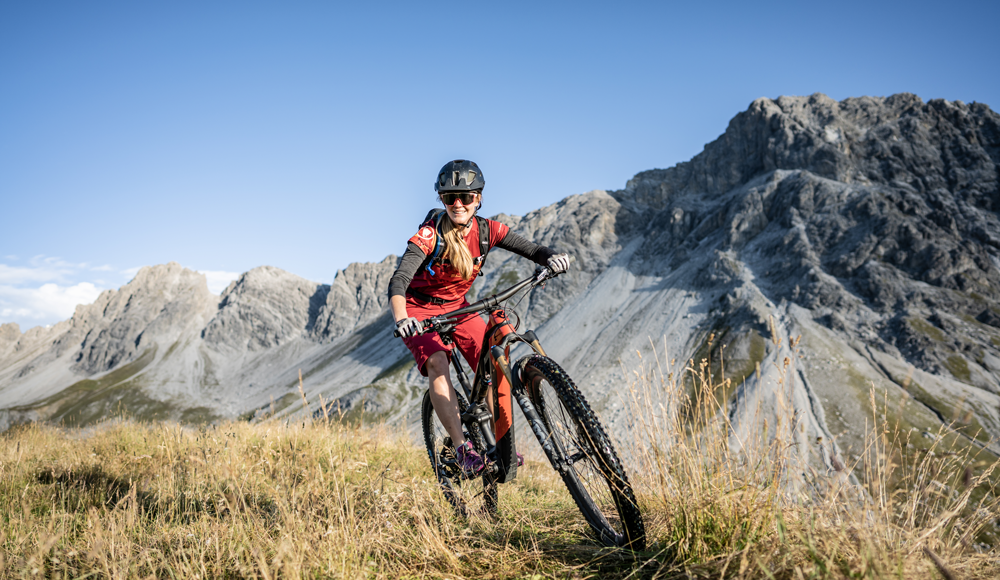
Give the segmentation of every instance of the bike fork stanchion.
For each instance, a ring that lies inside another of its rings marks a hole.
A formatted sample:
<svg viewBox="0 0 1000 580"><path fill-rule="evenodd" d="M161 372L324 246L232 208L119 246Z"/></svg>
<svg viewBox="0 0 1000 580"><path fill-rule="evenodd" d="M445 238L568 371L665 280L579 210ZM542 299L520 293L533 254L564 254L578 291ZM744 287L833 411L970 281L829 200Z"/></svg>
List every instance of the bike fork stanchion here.
<svg viewBox="0 0 1000 580"><path fill-rule="evenodd" d="M516 399L539 442L554 468L561 474L565 471L564 450L553 445L553 441L550 437L541 418L524 389L519 378L512 372L502 349L498 345L491 348L492 355L511 387L511 395Z"/></svg>
<svg viewBox="0 0 1000 580"><path fill-rule="evenodd" d="M547 356L540 343L537 336L533 330L528 330L521 335L537 353L543 356Z"/></svg>
<svg viewBox="0 0 1000 580"><path fill-rule="evenodd" d="M565 470L565 463L563 459L563 453L553 445L553 441L535 407L531 401L519 380L512 388L512 395L518 403L538 441L553 467L562 475Z"/></svg>

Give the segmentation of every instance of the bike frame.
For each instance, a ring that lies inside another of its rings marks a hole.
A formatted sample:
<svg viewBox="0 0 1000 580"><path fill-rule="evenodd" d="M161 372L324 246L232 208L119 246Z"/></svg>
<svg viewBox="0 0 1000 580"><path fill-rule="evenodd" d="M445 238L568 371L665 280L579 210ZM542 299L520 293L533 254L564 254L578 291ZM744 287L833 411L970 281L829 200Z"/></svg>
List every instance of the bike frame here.
<svg viewBox="0 0 1000 580"><path fill-rule="evenodd" d="M520 334L515 332L501 304L523 289L541 284L552 277L544 267L533 276L521 281L505 291L455 311L434 317L423 321L424 328L437 331L446 345L453 344L451 333L462 317L486 311L489 316L475 375L471 387L457 355L450 357L462 389L455 388L456 393L468 403L467 409L461 416L462 423L470 428L478 427L483 436L487 455L494 470L493 475L501 484L516 477L517 462L512 440L513 414L512 398L516 400L547 456L558 469L564 463L562 450L554 449L539 415L520 382L519 373L512 372L509 358L511 343L524 341L539 355L546 355L535 333L530 330ZM486 396L496 380L496 415L486 408ZM509 436L511 444L506 457L501 457L497 450L498 442Z"/></svg>
<svg viewBox="0 0 1000 580"><path fill-rule="evenodd" d="M551 465L560 475L588 523L606 546L633 545L641 549L645 546L645 532L631 486L610 441L580 392L557 364L547 357L534 331L517 333L501 305L520 291L543 283L554 276L545 268L539 268L534 275L497 294L455 311L427 319L421 323L424 331L438 332L443 342L450 347L454 329L466 316L486 312L489 317L471 386L454 349L450 357L462 389L453 386L459 404L461 423L476 447L488 460L488 467L481 472L483 480L483 507L486 513L496 513L498 504L497 484L512 480L516 475L518 460L515 447L511 398L516 401ZM437 411L430 408L429 394L424 397L422 414L425 441L430 459L445 495L462 516L467 515L465 501L456 494L455 486L470 477L457 463L457 454L448 452L447 437L442 448L432 417ZM622 531L618 531L595 501L590 488L595 483L582 480L574 464L591 462L595 454L602 465L591 465L610 487L611 498L622 521ZM534 352L511 364L510 347L517 342L527 343ZM493 402L494 412L487 408L488 395L495 390L497 396ZM547 381L556 392L543 394L542 381ZM575 427L565 423L567 411ZM581 435L590 439L580 442Z"/></svg>

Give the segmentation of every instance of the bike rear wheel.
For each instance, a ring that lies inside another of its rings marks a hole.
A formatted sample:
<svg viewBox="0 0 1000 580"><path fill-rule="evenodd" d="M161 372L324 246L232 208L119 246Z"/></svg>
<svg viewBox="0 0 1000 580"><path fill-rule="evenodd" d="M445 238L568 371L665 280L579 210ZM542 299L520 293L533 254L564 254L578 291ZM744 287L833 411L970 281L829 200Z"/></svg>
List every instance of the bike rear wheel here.
<svg viewBox="0 0 1000 580"><path fill-rule="evenodd" d="M445 497L461 517L468 516L468 503L472 498L470 492L463 493L461 471L457 464L455 448L446 430L438 418L431 401L429 392L424 393L421 409L421 419L423 436L433 472ZM466 427L463 432L467 440L471 441L477 452L484 455L485 447L481 436L478 432L470 434ZM495 487L484 477L485 494L484 499L495 503ZM460 413L465 411L468 405L461 396L459 402ZM491 509L495 512L495 507L487 506L487 510Z"/></svg>
<svg viewBox="0 0 1000 580"><path fill-rule="evenodd" d="M589 524L604 544L611 546L624 546L639 550L645 547L645 529L633 490L611 441L584 397L567 374L552 360L543 356L533 355L519 361L522 383L539 414L565 467L561 472L562 478L575 502Z"/></svg>

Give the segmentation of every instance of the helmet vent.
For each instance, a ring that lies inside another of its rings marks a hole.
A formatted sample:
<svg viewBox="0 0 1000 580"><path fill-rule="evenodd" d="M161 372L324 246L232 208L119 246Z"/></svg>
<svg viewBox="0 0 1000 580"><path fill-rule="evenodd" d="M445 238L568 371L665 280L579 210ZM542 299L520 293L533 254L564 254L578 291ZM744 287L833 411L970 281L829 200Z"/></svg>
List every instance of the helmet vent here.
<svg viewBox="0 0 1000 580"><path fill-rule="evenodd" d="M472 171L468 171L468 183L470 184L474 182L476 177L476 172Z"/></svg>
<svg viewBox="0 0 1000 580"><path fill-rule="evenodd" d="M453 171L453 185L457 186L458 184L459 186L460 173L459 171L455 171L454 173Z"/></svg>

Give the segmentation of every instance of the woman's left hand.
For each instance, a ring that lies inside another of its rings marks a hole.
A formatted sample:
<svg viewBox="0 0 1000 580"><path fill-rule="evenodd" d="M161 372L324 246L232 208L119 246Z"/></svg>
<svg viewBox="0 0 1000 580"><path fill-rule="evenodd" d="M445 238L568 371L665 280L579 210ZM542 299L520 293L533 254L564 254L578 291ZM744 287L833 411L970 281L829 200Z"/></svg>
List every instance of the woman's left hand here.
<svg viewBox="0 0 1000 580"><path fill-rule="evenodd" d="M547 266L551 272L556 273L556 274L565 272L568 270L570 263L570 259L569 255L565 253L557 254L550 257L547 262Z"/></svg>

